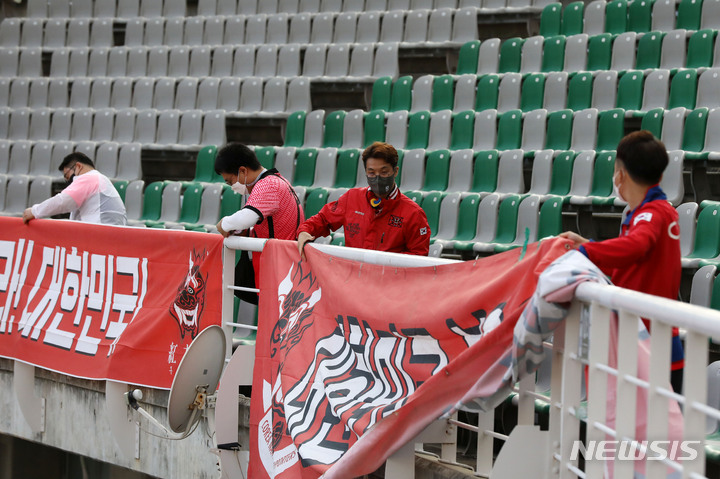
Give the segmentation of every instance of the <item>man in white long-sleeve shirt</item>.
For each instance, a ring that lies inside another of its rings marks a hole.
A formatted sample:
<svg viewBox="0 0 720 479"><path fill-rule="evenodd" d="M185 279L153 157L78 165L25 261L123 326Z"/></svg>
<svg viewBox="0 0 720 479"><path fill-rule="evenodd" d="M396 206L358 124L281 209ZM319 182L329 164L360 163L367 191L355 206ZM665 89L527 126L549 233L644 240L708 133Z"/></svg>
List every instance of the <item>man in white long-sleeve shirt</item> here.
<svg viewBox="0 0 720 479"><path fill-rule="evenodd" d="M65 157L59 168L69 185L63 191L48 199L25 210L23 214L23 221L27 223L34 218L44 218L63 213L70 213L70 220L115 225L127 225L126 209L123 202L112 183L108 178L95 169L92 160L82 153L76 152Z"/></svg>

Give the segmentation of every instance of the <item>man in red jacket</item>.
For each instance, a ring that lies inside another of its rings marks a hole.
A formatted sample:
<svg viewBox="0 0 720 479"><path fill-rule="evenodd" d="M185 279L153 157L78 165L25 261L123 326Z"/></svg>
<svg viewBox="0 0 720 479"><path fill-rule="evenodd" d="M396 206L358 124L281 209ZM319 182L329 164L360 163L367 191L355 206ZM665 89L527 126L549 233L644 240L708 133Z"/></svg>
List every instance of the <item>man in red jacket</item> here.
<svg viewBox="0 0 720 479"><path fill-rule="evenodd" d="M350 189L336 201L324 206L319 213L305 221L298 229L298 248L304 258L303 248L307 242L343 227L346 246L383 251L420 255L427 255L429 250L429 241L431 234L426 215L420 206L399 191L395 181L398 171L398 154L394 147L386 143L375 142L363 151L362 158L369 186Z"/></svg>
<svg viewBox="0 0 720 479"><path fill-rule="evenodd" d="M680 233L677 213L658 184L668 163L668 156L664 145L648 131L637 131L623 138L617 148L613 185L618 197L627 201L630 210L622 225L619 237L599 242L592 242L573 232L565 232L559 236L573 240L580 251L609 276L614 285L641 292L677 300L681 277ZM682 384L682 370L684 363L684 353L677 328L673 328L671 380L674 390L680 392Z"/></svg>

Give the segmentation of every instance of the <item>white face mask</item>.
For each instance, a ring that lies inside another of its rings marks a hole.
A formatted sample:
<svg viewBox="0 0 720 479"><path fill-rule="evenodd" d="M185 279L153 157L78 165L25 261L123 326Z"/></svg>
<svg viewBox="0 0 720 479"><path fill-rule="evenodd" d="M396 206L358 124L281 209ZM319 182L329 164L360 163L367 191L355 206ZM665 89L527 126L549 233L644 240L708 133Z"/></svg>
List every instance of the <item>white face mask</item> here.
<svg viewBox="0 0 720 479"><path fill-rule="evenodd" d="M613 184L613 191L616 196L622 201L627 202L623 197L621 194L619 190L619 185L615 184L615 179L617 175L617 173L616 172L613 176L612 180Z"/></svg>
<svg viewBox="0 0 720 479"><path fill-rule="evenodd" d="M238 181L231 185L231 189L236 193L241 195L245 195L248 194L247 184L245 183L242 184ZM239 176L239 170L238 172L238 178ZM245 180L246 182L246 177Z"/></svg>

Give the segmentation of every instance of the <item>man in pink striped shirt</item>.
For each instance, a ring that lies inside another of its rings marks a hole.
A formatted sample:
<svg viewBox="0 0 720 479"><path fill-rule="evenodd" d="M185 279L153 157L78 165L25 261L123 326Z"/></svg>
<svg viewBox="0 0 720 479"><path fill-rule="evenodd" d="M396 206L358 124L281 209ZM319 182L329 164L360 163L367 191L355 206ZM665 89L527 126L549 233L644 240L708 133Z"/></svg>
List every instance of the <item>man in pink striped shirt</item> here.
<svg viewBox="0 0 720 479"><path fill-rule="evenodd" d="M65 157L59 168L69 185L61 192L50 198L25 210L23 214L23 221L27 223L34 218L44 218L63 213L70 213L70 220L115 225L127 225L126 210L124 204L117 191L110 180L94 168L94 162L83 153L75 152Z"/></svg>

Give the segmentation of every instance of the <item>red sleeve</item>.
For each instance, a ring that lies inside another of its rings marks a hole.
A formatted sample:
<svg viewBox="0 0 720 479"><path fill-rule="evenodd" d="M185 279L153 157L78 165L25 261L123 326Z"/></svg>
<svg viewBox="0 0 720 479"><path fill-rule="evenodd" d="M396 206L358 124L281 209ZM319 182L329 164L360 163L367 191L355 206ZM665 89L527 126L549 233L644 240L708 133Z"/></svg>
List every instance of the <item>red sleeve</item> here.
<svg viewBox="0 0 720 479"><path fill-rule="evenodd" d="M410 223L404 232L407 250L407 254L427 256L429 252L430 239L431 233L425 212L421 209L417 208L411 217Z"/></svg>
<svg viewBox="0 0 720 479"><path fill-rule="evenodd" d="M645 258L653 248L659 238L663 223L663 219L659 212L653 212L652 220L641 220L631 226L628 235L599 242L588 242L583 245L589 259L604 271L627 266Z"/></svg>
<svg viewBox="0 0 720 479"><path fill-rule="evenodd" d="M345 223L345 212L347 208L348 198L349 192L344 194L336 201L327 204L315 215L309 218L301 224L298 230L298 235L302 232L306 232L315 237L327 236L332 231L338 230Z"/></svg>

